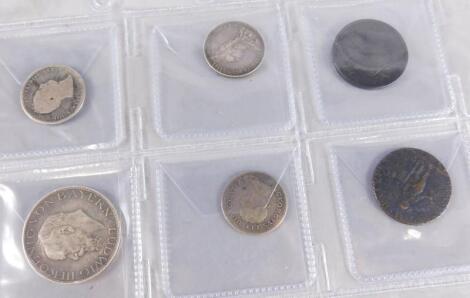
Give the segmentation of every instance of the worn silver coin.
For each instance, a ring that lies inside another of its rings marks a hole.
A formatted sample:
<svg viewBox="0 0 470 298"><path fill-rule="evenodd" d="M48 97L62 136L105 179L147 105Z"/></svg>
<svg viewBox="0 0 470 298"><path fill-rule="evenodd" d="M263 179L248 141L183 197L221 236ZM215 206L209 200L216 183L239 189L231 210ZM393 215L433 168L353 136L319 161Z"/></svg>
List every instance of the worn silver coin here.
<svg viewBox="0 0 470 298"><path fill-rule="evenodd" d="M95 190L86 187L78 186L57 189L43 197L34 207L25 222L23 233L23 246L25 254L32 268L43 277L51 281L70 284L83 282L95 277L106 269L117 254L121 237L121 224L117 210L107 198Z"/></svg>
<svg viewBox="0 0 470 298"><path fill-rule="evenodd" d="M206 60L210 67L220 74L229 77L241 77L246 76L252 73L260 66L264 56L265 47L263 39L258 31L246 23L235 21L222 23L212 30L207 37L204 44L204 52Z"/></svg>
<svg viewBox="0 0 470 298"><path fill-rule="evenodd" d="M28 117L37 122L43 124L60 124L74 117L80 110L84 104L86 93L85 82L79 73L71 67L64 65L49 65L33 72L24 83L21 93L21 106Z"/></svg>
<svg viewBox="0 0 470 298"><path fill-rule="evenodd" d="M285 193L279 184L270 176L266 174L258 172L250 172L241 175L234 179L225 189L222 200L222 210L225 218L230 225L237 230L244 232L257 234L267 232L274 229L280 225L286 216L287 210L287 201Z"/></svg>

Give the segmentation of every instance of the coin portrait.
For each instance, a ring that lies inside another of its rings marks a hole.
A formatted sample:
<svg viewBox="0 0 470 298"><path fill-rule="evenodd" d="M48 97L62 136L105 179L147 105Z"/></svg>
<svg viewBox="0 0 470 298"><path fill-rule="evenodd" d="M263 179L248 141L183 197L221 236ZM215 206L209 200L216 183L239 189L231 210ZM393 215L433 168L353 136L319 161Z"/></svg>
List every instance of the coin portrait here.
<svg viewBox="0 0 470 298"><path fill-rule="evenodd" d="M252 73L260 66L264 56L265 47L263 39L259 32L251 26L242 22L233 21L224 23L219 25L210 32L207 37L204 44L204 52L205 58L209 66L218 73L224 76L231 77L243 77Z"/></svg>
<svg viewBox="0 0 470 298"><path fill-rule="evenodd" d="M78 187L68 187L57 189L46 195L34 206L25 222L23 233L23 246L25 254L32 268L41 276L51 281L62 283L78 283L86 281L98 275L112 262L118 252L121 236L121 226L118 212L109 200L102 194L90 188L80 186Z"/></svg>
<svg viewBox="0 0 470 298"><path fill-rule="evenodd" d="M390 153L381 160L375 169L373 176L373 190L382 210L389 216L400 223L411 225L418 225L423 224L435 219L445 211L450 200L452 189L450 177L445 167L436 157L425 151L414 148L401 148Z"/></svg>
<svg viewBox="0 0 470 298"><path fill-rule="evenodd" d="M69 66L63 65L50 65L35 71L27 78L23 85L21 93L21 105L23 110L30 119L42 124L60 124L74 117L80 110L84 104L86 92L84 80L78 72Z"/></svg>
<svg viewBox="0 0 470 298"><path fill-rule="evenodd" d="M406 43L400 33L394 28L388 24L379 20L367 19L362 19L353 22L343 28L337 35L333 44L332 51L332 57L334 66L339 75L347 82L357 87L364 89L372 89L386 86L397 80L404 72L408 63L408 51Z"/></svg>
<svg viewBox="0 0 470 298"><path fill-rule="evenodd" d="M239 231L256 234L267 232L272 230L279 226L285 218L287 211L287 201L286 196L282 188L275 179L266 174L258 172L249 172L239 176L232 180L225 190L222 199L222 212L227 222L234 228Z"/></svg>

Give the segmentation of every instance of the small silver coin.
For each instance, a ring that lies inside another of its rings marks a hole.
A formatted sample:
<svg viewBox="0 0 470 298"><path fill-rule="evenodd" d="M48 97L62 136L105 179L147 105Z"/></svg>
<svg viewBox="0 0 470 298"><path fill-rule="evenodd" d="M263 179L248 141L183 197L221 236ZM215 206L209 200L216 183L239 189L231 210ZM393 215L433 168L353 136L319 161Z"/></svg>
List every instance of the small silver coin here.
<svg viewBox="0 0 470 298"><path fill-rule="evenodd" d="M286 216L287 210L287 201L285 193L279 184L270 176L266 174L258 172L250 172L239 176L232 181L225 189L222 200L222 211L227 222L235 229L244 232L257 234L267 232L274 229L280 225Z"/></svg>
<svg viewBox="0 0 470 298"><path fill-rule="evenodd" d="M21 106L28 117L37 122L44 124L60 124L74 117L80 110L85 102L86 90L84 81L80 74L69 66L61 65L50 65L35 71L28 77L23 86L21 93Z"/></svg>
<svg viewBox="0 0 470 298"><path fill-rule="evenodd" d="M210 67L220 74L229 77L241 77L246 76L254 72L260 65L263 59L265 48L263 39L257 30L247 24L242 22L233 21L220 24L210 32L205 41L204 46L204 52L206 60Z"/></svg>
<svg viewBox="0 0 470 298"><path fill-rule="evenodd" d="M25 222L23 233L23 246L25 254L32 268L41 276L51 281L70 284L83 282L95 277L108 267L117 254L121 236L121 223L116 209L105 196L90 188L80 186L78 187L68 187L57 189L43 197L34 207Z"/></svg>
<svg viewBox="0 0 470 298"><path fill-rule="evenodd" d="M401 148L386 155L377 166L373 175L373 190L382 210L389 216L398 222L410 225L418 225L426 223L440 216L445 210L450 200L452 190L452 186L449 174L443 164L435 157L429 153L419 149L413 148Z"/></svg>

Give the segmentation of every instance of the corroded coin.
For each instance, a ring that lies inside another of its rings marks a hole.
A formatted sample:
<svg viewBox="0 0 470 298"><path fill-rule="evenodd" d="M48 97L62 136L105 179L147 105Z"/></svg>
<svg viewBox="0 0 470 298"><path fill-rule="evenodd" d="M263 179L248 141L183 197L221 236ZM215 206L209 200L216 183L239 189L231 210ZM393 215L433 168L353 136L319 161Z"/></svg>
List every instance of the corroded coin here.
<svg viewBox="0 0 470 298"><path fill-rule="evenodd" d="M67 187L55 190L44 197L34 206L25 223L23 234L23 243L24 251L31 266L42 276L49 280L62 283L77 283L86 281L101 273L113 260L118 250L121 236L121 225L117 211L109 200L103 195L92 189L84 187Z"/></svg>
<svg viewBox="0 0 470 298"><path fill-rule="evenodd" d="M62 123L70 119L78 113L84 104L86 91L84 81L79 73L70 67L63 65L50 65L33 72L24 83L21 93L21 104L24 111L28 117L37 122L44 124L57 124Z"/></svg>
<svg viewBox="0 0 470 298"><path fill-rule="evenodd" d="M436 218L443 213L449 202L452 190L450 177L443 164L432 155L422 150L411 148L403 148L392 152L382 159L376 168L373 177L373 188L377 199L381 207L385 213L397 221L405 224L414 225L423 224Z"/></svg>
<svg viewBox="0 0 470 298"><path fill-rule="evenodd" d="M222 200L222 211L227 221L237 230L250 233L261 233L269 231L281 224L287 212L287 202L285 194L280 185L270 176L266 174L258 172L249 172L234 179L226 188Z"/></svg>
<svg viewBox="0 0 470 298"><path fill-rule="evenodd" d="M204 52L207 63L219 74L230 77L242 77L250 74L256 70L260 65L263 59L265 47L262 37L255 29L246 23L233 21L224 23L213 29L206 38L204 46Z"/></svg>
<svg viewBox="0 0 470 298"><path fill-rule="evenodd" d="M357 87L367 89L382 87L390 84L399 78L405 70L408 60L408 52L406 44L399 32L391 26L381 21L369 19L363 19L351 23L342 29L335 39L332 50L333 62L337 71L341 77L351 84Z"/></svg>

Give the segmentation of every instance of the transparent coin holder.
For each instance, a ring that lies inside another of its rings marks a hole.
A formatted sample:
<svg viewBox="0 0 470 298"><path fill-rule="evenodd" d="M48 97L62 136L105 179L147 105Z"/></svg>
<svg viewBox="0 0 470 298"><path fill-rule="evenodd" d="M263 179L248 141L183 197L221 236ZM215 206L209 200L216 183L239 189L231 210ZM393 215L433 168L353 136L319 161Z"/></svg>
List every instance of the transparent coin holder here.
<svg viewBox="0 0 470 298"><path fill-rule="evenodd" d="M134 14L146 36L141 46L150 69L147 76L151 90L152 109L154 126L159 136L173 139L189 138L210 139L216 137L232 137L261 136L283 134L293 129L295 118L293 100L292 76L289 59L289 51L284 18L280 11L279 5L271 4L252 4L247 7L229 7L221 9L208 8L197 10L182 9L174 12L147 13L142 15ZM264 57L259 67L250 75L240 78L225 77L215 72L208 64L205 59L203 46L206 38L212 29L221 24L233 20L244 22L250 25L262 35L265 47Z"/></svg>
<svg viewBox="0 0 470 298"><path fill-rule="evenodd" d="M133 258L134 254L132 233L133 227L131 219L132 207L131 193L132 183L131 167L129 163L123 162L98 163L78 166L45 168L41 171L25 170L1 176L0 191L1 204L0 213L1 223L0 238L2 242L2 266L0 266L0 278L2 282L2 296L7 297L58 297L102 297L106 296L119 297L130 297L134 290L133 278L134 272ZM94 189L107 197L118 211L122 231L120 246L117 254L108 267L96 277L84 283L74 284L61 284L47 280L34 271L30 266L23 251L22 237L25 220L35 204L44 196L58 188L70 186L84 186Z"/></svg>
<svg viewBox="0 0 470 298"><path fill-rule="evenodd" d="M302 176L298 151L291 149L266 150L234 154L219 154L215 157L203 156L169 162L149 161L147 185L150 189L146 204L154 204L154 208L143 205L143 209L149 209L158 214L158 221L153 216L148 220L151 230L159 231L159 239L151 239L150 247L159 242L160 250L161 270L158 274L164 293L169 296L199 295L203 297L212 297L247 294L265 294L314 288L315 272L315 262L307 215ZM259 235L240 232L234 229L225 219L222 213L221 201L226 187L233 179L242 174L252 171L266 173L275 179L286 195L287 215L277 228ZM148 253L157 254L159 250L151 248Z"/></svg>
<svg viewBox="0 0 470 298"><path fill-rule="evenodd" d="M308 68L307 84L312 101L305 105L314 109L315 118L319 120L320 124L342 126L358 123L376 123L434 117L448 114L453 110L454 102L450 88L446 63L431 1L424 0L414 1L399 0L395 1L375 0L377 1L311 1L296 7L298 13L294 17L300 22L299 29L303 43L303 50ZM336 70L333 62L332 47L338 33L349 24L360 19L373 19L387 23L397 30L405 41L408 52L408 62L403 74L389 85L373 89L362 89L352 85L343 79Z"/></svg>
<svg viewBox="0 0 470 298"><path fill-rule="evenodd" d="M470 239L468 235L470 127L468 100L468 38L465 34L470 5L464 0L447 1L437 0L159 0L83 0L64 4L59 0L51 0L34 5L34 20L21 6L24 1L5 0L0 5L0 97L3 103L0 113L0 292L1 298L32 297L148 298L165 297L205 298L214 297L467 297L470 290ZM22 246L23 224L31 208L46 194L62 186L89 186L110 198L120 215L122 229L120 250L107 269L86 282L69 285L51 282L39 276L27 262ZM449 205L440 217L416 227L398 223L383 212L372 193L371 176L379 161L389 152L404 146L427 150L446 166L453 187ZM405 39L410 59L403 75L389 86L373 90L358 89L342 79L333 66L330 48L338 32L350 22L367 17L391 24ZM20 94L25 79L36 69L51 64L67 64L82 74L87 90L84 108L72 119L59 125L41 125L29 119L21 109ZM287 215L274 230L257 235L239 232L225 220L221 204L225 188L236 176L253 171L269 174L286 193ZM215 72L204 59L204 42L211 29L228 21L245 21L263 36L266 52L259 68L244 78L227 78Z"/></svg>
<svg viewBox="0 0 470 298"><path fill-rule="evenodd" d="M114 147L122 141L124 134L122 103L121 31L115 23L63 24L22 28L0 31L0 94L3 104L0 114L0 134L2 141L0 147L0 156L9 158L19 156L50 155L68 152L80 152ZM67 65L79 72L85 81L86 95L85 102L81 110L71 120L59 125L40 124L28 118L21 108L20 93L27 78L35 71L49 65Z"/></svg>

